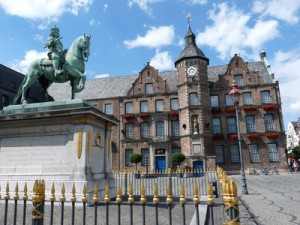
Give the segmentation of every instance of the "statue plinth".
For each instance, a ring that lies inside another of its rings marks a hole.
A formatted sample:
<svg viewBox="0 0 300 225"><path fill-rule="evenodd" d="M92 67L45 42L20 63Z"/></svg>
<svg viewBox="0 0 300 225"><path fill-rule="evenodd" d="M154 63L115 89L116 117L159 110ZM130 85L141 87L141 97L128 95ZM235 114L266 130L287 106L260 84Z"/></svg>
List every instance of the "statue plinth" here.
<svg viewBox="0 0 300 225"><path fill-rule="evenodd" d="M89 201L92 197L95 183L98 182L99 192L99 199L104 198L104 189L107 181L110 187L110 195L115 196L116 191L114 178L111 171L112 167L112 154L111 149L112 131L111 127L119 122L111 117L106 115L90 104L81 100L71 100L69 101L40 103L10 106L3 109L0 113L0 180L1 190L5 190L6 183L9 182L11 190L13 190L17 181L22 188L26 180L29 192L31 192L35 179L44 179L46 183L46 194L50 194L53 181L58 194L64 181L66 193L71 195L72 186L74 182L75 184L77 195L81 197L84 184L88 186Z"/></svg>

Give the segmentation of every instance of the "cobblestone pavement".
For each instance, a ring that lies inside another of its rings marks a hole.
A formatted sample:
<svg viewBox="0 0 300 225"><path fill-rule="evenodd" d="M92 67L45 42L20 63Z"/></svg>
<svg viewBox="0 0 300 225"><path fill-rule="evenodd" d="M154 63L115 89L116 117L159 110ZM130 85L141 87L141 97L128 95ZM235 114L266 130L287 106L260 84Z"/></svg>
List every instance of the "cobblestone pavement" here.
<svg viewBox="0 0 300 225"><path fill-rule="evenodd" d="M288 174L274 175L258 175L246 176L249 195L240 195L240 202L239 206L240 212L240 218L241 224L246 225L291 225L300 224L300 173L286 173ZM238 190L241 191L240 180L240 176L233 176L236 180L238 184Z"/></svg>

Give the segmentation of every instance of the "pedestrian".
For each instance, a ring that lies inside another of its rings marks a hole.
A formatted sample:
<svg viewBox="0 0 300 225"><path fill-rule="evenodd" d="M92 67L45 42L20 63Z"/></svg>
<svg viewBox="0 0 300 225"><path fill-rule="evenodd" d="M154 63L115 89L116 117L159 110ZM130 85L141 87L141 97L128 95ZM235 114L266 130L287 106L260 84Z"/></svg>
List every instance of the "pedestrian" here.
<svg viewBox="0 0 300 225"><path fill-rule="evenodd" d="M296 160L294 160L293 164L294 172L297 172L298 168L298 164Z"/></svg>

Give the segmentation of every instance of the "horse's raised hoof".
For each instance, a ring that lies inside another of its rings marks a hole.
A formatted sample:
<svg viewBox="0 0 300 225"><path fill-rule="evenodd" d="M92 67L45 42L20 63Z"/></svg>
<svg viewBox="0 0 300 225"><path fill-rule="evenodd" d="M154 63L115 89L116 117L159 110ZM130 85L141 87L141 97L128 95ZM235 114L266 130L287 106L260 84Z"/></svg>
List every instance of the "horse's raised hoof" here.
<svg viewBox="0 0 300 225"><path fill-rule="evenodd" d="M28 104L27 100L23 100L22 103L23 105Z"/></svg>

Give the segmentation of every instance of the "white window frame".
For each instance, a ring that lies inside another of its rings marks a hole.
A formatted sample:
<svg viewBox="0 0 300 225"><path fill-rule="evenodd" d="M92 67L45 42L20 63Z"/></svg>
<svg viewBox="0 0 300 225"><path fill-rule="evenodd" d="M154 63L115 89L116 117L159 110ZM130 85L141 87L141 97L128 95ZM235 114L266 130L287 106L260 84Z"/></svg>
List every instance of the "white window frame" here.
<svg viewBox="0 0 300 225"><path fill-rule="evenodd" d="M228 106L234 106L234 103L232 98L229 94L225 94L225 98L224 96L225 100L225 105Z"/></svg>
<svg viewBox="0 0 300 225"><path fill-rule="evenodd" d="M210 104L211 108L216 108L220 107L219 100L219 96L217 95L213 95L211 96L210 97Z"/></svg>
<svg viewBox="0 0 300 225"><path fill-rule="evenodd" d="M250 162L252 163L256 163L260 162L259 152L257 144L249 144L249 154Z"/></svg>
<svg viewBox="0 0 300 225"><path fill-rule="evenodd" d="M276 129L275 125L274 116L273 114L265 114L264 116L265 130L268 131L275 131Z"/></svg>
<svg viewBox="0 0 300 225"><path fill-rule="evenodd" d="M178 110L179 108L179 103L178 98L174 98L170 99L170 104L171 110Z"/></svg>
<svg viewBox="0 0 300 225"><path fill-rule="evenodd" d="M125 105L125 112L126 114L130 114L133 113L133 102L126 102Z"/></svg>
<svg viewBox="0 0 300 225"><path fill-rule="evenodd" d="M179 120L171 120L171 132L173 137L179 137L180 135L180 125Z"/></svg>
<svg viewBox="0 0 300 225"><path fill-rule="evenodd" d="M270 92L269 90L264 90L266 91L261 91L261 98L262 104L268 104L272 103L271 99Z"/></svg>
<svg viewBox="0 0 300 225"><path fill-rule="evenodd" d="M244 86L243 81L243 75L241 74L236 74L238 75L234 75L234 80L235 80L238 87L243 86Z"/></svg>
<svg viewBox="0 0 300 225"><path fill-rule="evenodd" d="M128 139L133 139L133 131L134 127L133 129L133 124L131 123L125 123L125 138Z"/></svg>
<svg viewBox="0 0 300 225"><path fill-rule="evenodd" d="M140 135L141 139L149 138L149 126L148 122L141 122L140 125Z"/></svg>
<svg viewBox="0 0 300 225"><path fill-rule="evenodd" d="M236 134L237 132L237 124L236 117L227 117L227 123L228 133L232 134Z"/></svg>
<svg viewBox="0 0 300 225"><path fill-rule="evenodd" d="M148 111L148 101L140 101L140 112L143 113L147 113Z"/></svg>
<svg viewBox="0 0 300 225"><path fill-rule="evenodd" d="M213 134L222 134L221 118L219 117L213 117L212 120L213 130Z"/></svg>
<svg viewBox="0 0 300 225"><path fill-rule="evenodd" d="M130 157L133 153L133 149L125 149L125 165L126 167L133 166L133 164L129 161Z"/></svg>
<svg viewBox="0 0 300 225"><path fill-rule="evenodd" d="M197 92L192 92L194 93L189 93L189 103L192 107L193 106L199 105L198 100L198 96Z"/></svg>
<svg viewBox="0 0 300 225"><path fill-rule="evenodd" d="M112 103L105 103L104 106L104 112L108 115L112 115L113 113L113 108Z"/></svg>
<svg viewBox="0 0 300 225"><path fill-rule="evenodd" d="M255 116L253 115L247 115L246 117L245 115L246 127L247 132L251 133L256 132Z"/></svg>
<svg viewBox="0 0 300 225"><path fill-rule="evenodd" d="M278 148L276 143L269 143L268 146L268 152L269 158L269 162L279 162L279 153Z"/></svg>
<svg viewBox="0 0 300 225"><path fill-rule="evenodd" d="M231 162L234 163L240 163L240 157L239 146L237 145L231 145L230 148Z"/></svg>
<svg viewBox="0 0 300 225"><path fill-rule="evenodd" d="M243 104L246 105L252 105L253 103L252 93L250 92L247 92L243 93Z"/></svg>
<svg viewBox="0 0 300 225"><path fill-rule="evenodd" d="M157 100L156 99L155 104L156 112L163 112L164 110L164 101L161 99Z"/></svg>
<svg viewBox="0 0 300 225"><path fill-rule="evenodd" d="M153 94L153 84L151 83L146 83L145 86L145 93L146 95L151 94Z"/></svg>

